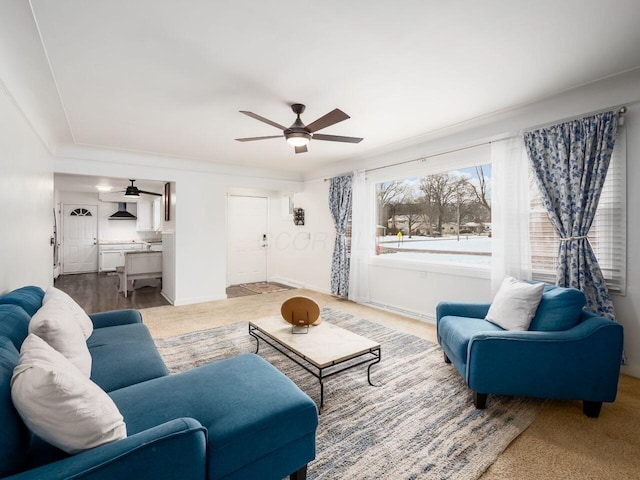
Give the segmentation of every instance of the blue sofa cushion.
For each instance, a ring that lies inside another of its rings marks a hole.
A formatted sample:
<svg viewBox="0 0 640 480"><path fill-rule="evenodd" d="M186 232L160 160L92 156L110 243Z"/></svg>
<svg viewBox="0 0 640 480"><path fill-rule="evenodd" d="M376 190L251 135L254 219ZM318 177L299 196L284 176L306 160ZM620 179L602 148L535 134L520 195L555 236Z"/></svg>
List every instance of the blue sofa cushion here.
<svg viewBox="0 0 640 480"><path fill-rule="evenodd" d="M14 367L19 363L19 353L12 341L6 337L0 336L0 456L0 478L16 472L21 469L29 451L30 433L12 404L10 384Z"/></svg>
<svg viewBox="0 0 640 480"><path fill-rule="evenodd" d="M0 297L0 304L12 304L20 306L26 311L29 316L33 316L38 309L42 306L42 302L44 295L44 290L36 286L27 286L12 291Z"/></svg>
<svg viewBox="0 0 640 480"><path fill-rule="evenodd" d="M463 365L467 360L467 350L469 342L474 335L481 332L504 331L501 327L483 319L469 317L449 316L445 316L440 321L438 325L438 330L441 344L446 344L452 352Z"/></svg>
<svg viewBox="0 0 640 480"><path fill-rule="evenodd" d="M28 334L28 326L31 318L23 309L16 305L6 304L0 306L0 336L4 336L11 340L17 350L19 350L24 340Z"/></svg>
<svg viewBox="0 0 640 480"><path fill-rule="evenodd" d="M529 330L534 331L562 331L567 330L577 325L580 321L582 310L586 302L586 298L583 292L577 289L560 287L547 285L543 294L535 316L530 325Z"/></svg>
<svg viewBox="0 0 640 480"><path fill-rule="evenodd" d="M129 324L95 329L87 341L88 348L92 358L92 365L91 380L107 392L155 378L168 375L168 371L156 348L153 340L146 326L140 323Z"/></svg>
<svg viewBox="0 0 640 480"><path fill-rule="evenodd" d="M163 422L182 417L190 417L199 421L208 431L208 456L209 480L233 477L234 472L262 459L274 452L291 447L291 443L315 433L317 425L317 410L314 402L290 380L262 358L253 354L245 354L219 361L178 374L152 380L111 392L111 396L124 417L128 433L132 435ZM303 464L314 456L315 442L306 442L312 449L303 460ZM271 472L271 478L281 478L291 472L280 472L280 477ZM269 477L269 472L263 472L263 477Z"/></svg>

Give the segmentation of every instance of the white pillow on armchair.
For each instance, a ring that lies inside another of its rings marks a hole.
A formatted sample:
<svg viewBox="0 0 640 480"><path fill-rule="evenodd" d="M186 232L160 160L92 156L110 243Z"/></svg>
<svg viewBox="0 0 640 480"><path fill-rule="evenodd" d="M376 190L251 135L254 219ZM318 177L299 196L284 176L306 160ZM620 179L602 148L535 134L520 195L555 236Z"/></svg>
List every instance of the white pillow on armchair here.
<svg viewBox="0 0 640 480"><path fill-rule="evenodd" d="M486 320L499 326L506 330L519 330L523 331L528 330L530 324L534 317L539 304L541 300L544 289L544 283L530 283L519 281L512 277L507 276L503 281L495 297L485 318Z"/></svg>

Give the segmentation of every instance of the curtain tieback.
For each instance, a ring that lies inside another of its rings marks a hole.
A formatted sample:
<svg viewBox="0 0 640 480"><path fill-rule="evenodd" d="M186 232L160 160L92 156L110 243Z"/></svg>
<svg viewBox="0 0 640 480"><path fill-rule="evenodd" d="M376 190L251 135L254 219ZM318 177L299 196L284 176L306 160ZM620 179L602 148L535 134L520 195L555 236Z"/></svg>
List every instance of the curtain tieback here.
<svg viewBox="0 0 640 480"><path fill-rule="evenodd" d="M566 238L561 238L560 241L563 242L573 241L583 239L588 239L588 237L586 236L574 236Z"/></svg>

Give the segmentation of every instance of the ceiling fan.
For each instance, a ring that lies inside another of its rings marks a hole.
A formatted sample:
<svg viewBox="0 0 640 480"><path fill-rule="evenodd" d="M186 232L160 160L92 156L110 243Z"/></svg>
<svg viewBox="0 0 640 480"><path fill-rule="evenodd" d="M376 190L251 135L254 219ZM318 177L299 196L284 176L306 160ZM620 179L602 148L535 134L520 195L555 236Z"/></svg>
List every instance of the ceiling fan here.
<svg viewBox="0 0 640 480"><path fill-rule="evenodd" d="M306 126L301 120L300 115L305 111L305 105L296 103L290 106L297 117L293 124L288 128L252 112L246 111L239 111L242 113L255 119L273 126L283 131L282 135L241 138L235 140L242 142L284 137L288 143L295 147L295 154L307 152L307 145L312 139L317 140L352 143L359 143L363 138L321 134L315 133L320 130L350 118L347 114L338 109L335 109Z"/></svg>
<svg viewBox="0 0 640 480"><path fill-rule="evenodd" d="M130 179L131 185L126 187L125 194L124 192L124 197L129 198L139 198L140 194L144 194L156 196L162 196L162 194L157 193L138 189L134 184L135 180Z"/></svg>

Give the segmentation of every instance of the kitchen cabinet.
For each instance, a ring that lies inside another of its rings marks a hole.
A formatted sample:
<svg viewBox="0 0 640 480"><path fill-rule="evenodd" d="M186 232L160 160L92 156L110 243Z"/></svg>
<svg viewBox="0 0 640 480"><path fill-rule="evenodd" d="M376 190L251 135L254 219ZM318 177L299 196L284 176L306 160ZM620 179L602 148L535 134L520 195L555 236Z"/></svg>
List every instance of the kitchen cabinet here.
<svg viewBox="0 0 640 480"><path fill-rule="evenodd" d="M153 203L146 201L137 201L137 218L136 231L153 231Z"/></svg>
<svg viewBox="0 0 640 480"><path fill-rule="evenodd" d="M139 201L137 204L137 220L136 231L161 231L163 224L162 220L164 211L161 197L152 202L146 201Z"/></svg>
<svg viewBox="0 0 640 480"><path fill-rule="evenodd" d="M99 247L99 271L102 272L115 271L117 267L124 266L125 257L124 256L125 252L132 251L139 251L144 249L145 245L140 243L123 243L119 244L101 244Z"/></svg>
<svg viewBox="0 0 640 480"><path fill-rule="evenodd" d="M124 265L124 258L122 250L104 250L100 249L100 260L99 271L115 271L118 266Z"/></svg>
<svg viewBox="0 0 640 480"><path fill-rule="evenodd" d="M164 205L161 196L153 201L153 230L157 232L162 231L163 227L164 209Z"/></svg>

